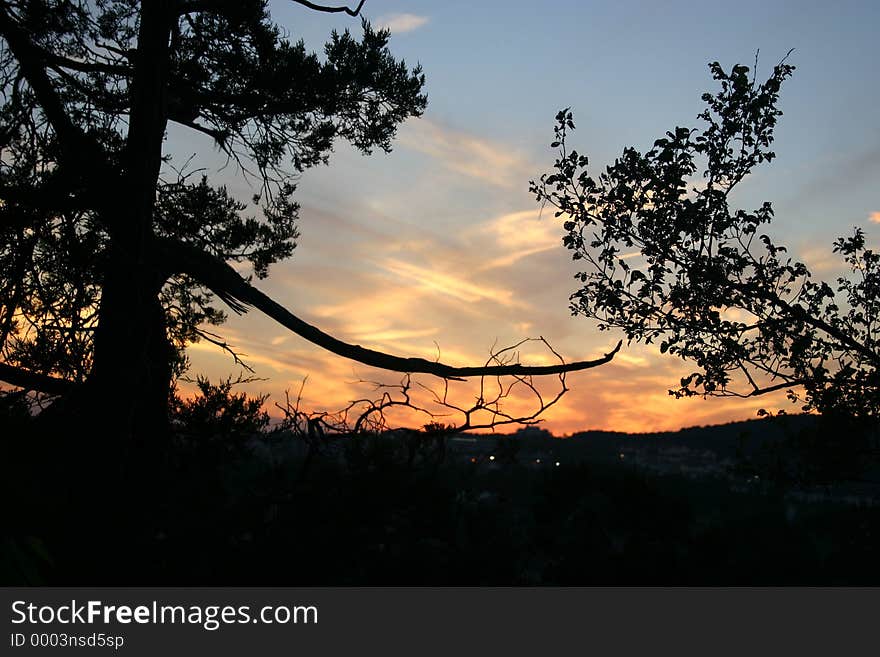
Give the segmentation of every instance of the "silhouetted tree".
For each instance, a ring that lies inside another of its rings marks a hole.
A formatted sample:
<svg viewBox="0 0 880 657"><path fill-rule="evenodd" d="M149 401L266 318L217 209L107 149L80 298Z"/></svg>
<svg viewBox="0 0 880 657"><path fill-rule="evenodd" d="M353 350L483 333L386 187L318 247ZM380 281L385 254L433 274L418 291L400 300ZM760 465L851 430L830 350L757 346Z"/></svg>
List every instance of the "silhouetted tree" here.
<svg viewBox="0 0 880 657"><path fill-rule="evenodd" d="M215 298L240 313L254 306L299 335L340 355L380 368L454 378L478 375L557 373L606 363L613 354L595 361L530 368L515 363L492 367L457 368L419 358L400 358L340 341L307 324L256 289L229 264L249 261L257 278L265 277L271 264L292 254L296 232L295 179L304 169L326 162L336 138L345 139L366 155L376 148L388 150L399 123L422 113L426 103L421 70L394 59L387 47L389 32L375 31L364 21L362 39L333 32L322 58L289 39L270 17L265 0L1 0L0 5L0 149L0 235L2 379L17 386L63 396L66 411L95 416L111 438L141 444L166 431L171 375L181 368L181 347L201 336L223 343L202 327L224 320ZM246 205L230 197L225 189L173 168L164 150L169 123L203 133L260 185L257 216L243 216ZM312 10L358 14L361 8L328 7L302 0L291 0Z"/></svg>
<svg viewBox="0 0 880 657"><path fill-rule="evenodd" d="M876 419L880 410L878 339L880 335L880 255L867 248L861 229L833 244L852 273L833 284L813 280L805 264L788 257L787 250L760 231L774 216L769 201L754 210L732 208L731 193L757 166L774 158L771 146L780 111L777 104L781 84L795 69L783 59L765 82L759 84L746 66L736 65L727 73L717 61L709 67L721 90L702 95L707 107L699 116L702 128L676 127L643 153L631 147L595 178L588 171L588 158L566 145L574 124L570 110L558 112L553 146L559 153L552 172L531 185L539 203L553 205L567 232L563 243L586 268L575 276L581 286L571 297L571 312L598 320L600 329L620 329L630 342L659 343L659 352L673 354L697 367L670 392L676 396L755 396L784 389L806 409L852 418Z"/></svg>

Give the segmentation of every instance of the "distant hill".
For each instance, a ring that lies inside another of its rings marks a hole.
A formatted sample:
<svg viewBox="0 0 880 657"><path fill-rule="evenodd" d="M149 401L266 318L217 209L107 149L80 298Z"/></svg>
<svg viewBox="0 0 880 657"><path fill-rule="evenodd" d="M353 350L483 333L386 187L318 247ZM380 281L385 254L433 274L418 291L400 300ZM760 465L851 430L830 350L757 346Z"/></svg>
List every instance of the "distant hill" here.
<svg viewBox="0 0 880 657"><path fill-rule="evenodd" d="M767 460L768 453L774 458L786 451L785 445L817 425L817 416L799 414L687 428L677 431L629 434L620 432L594 430L579 432L567 437L555 437L548 431L535 426L523 428L514 433L505 435L457 437L451 441L451 451L466 459L491 456L513 447L518 462L535 466L562 465L581 463L611 463L649 469L657 472L701 476L727 475L735 469L741 470L745 464Z"/></svg>
<svg viewBox="0 0 880 657"><path fill-rule="evenodd" d="M817 424L817 416L799 414L733 422L727 424L689 427L677 431L636 433L595 430L578 432L566 437L555 437L551 432L536 426L523 428L505 437L517 439L522 450L547 449L550 444L556 449L574 454L619 456L620 450L638 449L642 450L683 448L691 450L707 450L713 452L720 458L734 458L740 455L750 455L767 445L780 442L791 436ZM486 437L487 440L497 441L499 436Z"/></svg>
<svg viewBox="0 0 880 657"><path fill-rule="evenodd" d="M597 431L586 431L573 434L568 440L591 443L594 449L626 447L636 445L641 447L654 446L666 449L678 447L694 450L710 450L722 458L735 458L741 451L745 455L751 455L768 444L777 443L808 428L816 426L818 418L814 415L798 414L733 422L725 424L690 427L673 432L629 433Z"/></svg>
<svg viewBox="0 0 880 657"><path fill-rule="evenodd" d="M864 448L877 441L877 436L856 433L832 423L820 424L824 420L817 415L797 414L687 428L676 431L635 434L595 430L579 432L567 437L555 437L548 431L533 425L503 436L476 436L453 438L450 451L460 458L479 461L484 458L499 464L509 461L513 452L518 463L540 468L584 464L613 464L661 474L683 475L689 478L718 477L739 481L771 481L802 486L832 483L840 490L847 490L876 499L880 496L880 468L873 450Z"/></svg>

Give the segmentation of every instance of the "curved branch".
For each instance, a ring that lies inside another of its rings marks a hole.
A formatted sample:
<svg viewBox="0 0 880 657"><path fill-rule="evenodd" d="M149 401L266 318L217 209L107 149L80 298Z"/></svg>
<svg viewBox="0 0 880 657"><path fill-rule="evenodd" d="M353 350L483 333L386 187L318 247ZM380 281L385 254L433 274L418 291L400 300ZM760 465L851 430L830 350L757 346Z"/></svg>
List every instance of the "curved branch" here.
<svg viewBox="0 0 880 657"><path fill-rule="evenodd" d="M250 306L257 308L280 324L309 341L331 352L372 367L406 373L424 373L447 379L460 380L467 377L516 375L521 376L558 374L589 369L610 362L621 347L621 340L611 352L596 360L540 366L529 366L516 363L495 365L457 367L416 357L400 357L344 342L307 323L255 288L226 263L196 247L171 239L157 238L156 242L163 269L177 273L185 273L210 289L240 315Z"/></svg>
<svg viewBox="0 0 880 657"><path fill-rule="evenodd" d="M180 3L177 13L181 15L191 13L206 11L221 11L231 7L235 7L237 3L227 0L191 0ZM361 0L354 10L346 6L327 6L314 3L307 0L291 0L294 2L316 11L327 13L345 13L350 16L355 17L359 15L365 0Z"/></svg>
<svg viewBox="0 0 880 657"><path fill-rule="evenodd" d="M28 390L32 390L55 395L63 395L78 387L76 383L59 378L40 374L0 362L0 379L14 386Z"/></svg>
<svg viewBox="0 0 880 657"><path fill-rule="evenodd" d="M350 16L355 17L359 15L365 0L360 0L360 1L354 10L353 10L346 6L339 6L335 7L325 6L313 3L306 0L293 0L293 2L304 6L310 9L327 13L339 13L344 12Z"/></svg>

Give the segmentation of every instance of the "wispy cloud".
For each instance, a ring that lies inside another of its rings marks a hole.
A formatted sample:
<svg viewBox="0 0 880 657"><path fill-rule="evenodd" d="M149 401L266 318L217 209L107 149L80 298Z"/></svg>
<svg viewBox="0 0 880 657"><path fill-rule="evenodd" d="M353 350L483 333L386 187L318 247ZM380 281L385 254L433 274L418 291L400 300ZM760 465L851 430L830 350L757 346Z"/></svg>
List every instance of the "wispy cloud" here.
<svg viewBox="0 0 880 657"><path fill-rule="evenodd" d="M384 343L436 335L438 332L438 328L427 328L429 329L411 330L391 330L368 332L361 333L355 336L356 340L377 343Z"/></svg>
<svg viewBox="0 0 880 657"><path fill-rule="evenodd" d="M875 212L871 212L868 218L870 222L876 223L880 223L880 212L876 211Z"/></svg>
<svg viewBox="0 0 880 657"><path fill-rule="evenodd" d="M398 143L410 149L429 155L437 160L448 169L465 176L489 184L507 188L522 187L533 171L522 155L508 147L474 135L447 127L425 118L408 122L400 132Z"/></svg>
<svg viewBox="0 0 880 657"><path fill-rule="evenodd" d="M530 249L538 247L544 248L558 246L560 242L558 228L552 220L539 218L540 213L539 208L505 214L490 221L482 227L483 231L492 234L495 238L500 248L507 250L517 250Z"/></svg>
<svg viewBox="0 0 880 657"><path fill-rule="evenodd" d="M516 298L511 290L495 288L470 281L449 271L443 271L421 266L395 259L388 259L382 265L385 270L409 284L451 297L459 301L467 303L486 302L494 302L504 306L523 306L522 302Z"/></svg>
<svg viewBox="0 0 880 657"><path fill-rule="evenodd" d="M494 243L492 251L499 254L486 260L479 268L482 272L489 269L509 267L525 257L560 247L560 236L558 226L553 221L540 219L539 210L534 209L505 214L482 224L470 231L469 237L481 236L490 238Z"/></svg>
<svg viewBox="0 0 880 657"><path fill-rule="evenodd" d="M837 257L833 253L830 248L819 246L814 247L808 247L801 251L800 257L810 270L816 273L826 273L841 269L842 261Z"/></svg>
<svg viewBox="0 0 880 657"><path fill-rule="evenodd" d="M378 26L389 29L394 34L399 34L413 31L422 27L430 21L429 17L417 15L409 13L394 13L378 17L375 22Z"/></svg>

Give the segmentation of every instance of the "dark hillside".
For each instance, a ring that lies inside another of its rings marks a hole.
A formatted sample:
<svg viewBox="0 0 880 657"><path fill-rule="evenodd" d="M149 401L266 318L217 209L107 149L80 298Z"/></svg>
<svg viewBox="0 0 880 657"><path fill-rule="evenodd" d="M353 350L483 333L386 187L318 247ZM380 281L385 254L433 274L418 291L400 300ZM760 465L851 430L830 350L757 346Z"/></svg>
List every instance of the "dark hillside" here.
<svg viewBox="0 0 880 657"><path fill-rule="evenodd" d="M403 433L328 439L310 460L302 442L291 433L266 431L244 437L182 427L173 461L156 479L161 485L148 495L118 501L126 510L112 526L97 526L76 491L82 487L76 468L55 462L45 450L37 468L30 417L10 412L3 421L4 538L0 542L0 577L5 584L346 585L797 584L880 584L876 555L880 533L880 510L873 490L853 492L854 483L796 484L770 478L757 458L817 423L811 417L791 418L787 425L765 420L647 435L587 431L561 440L533 427L507 436L451 436L444 444ZM743 436L758 446L742 450Z"/></svg>

